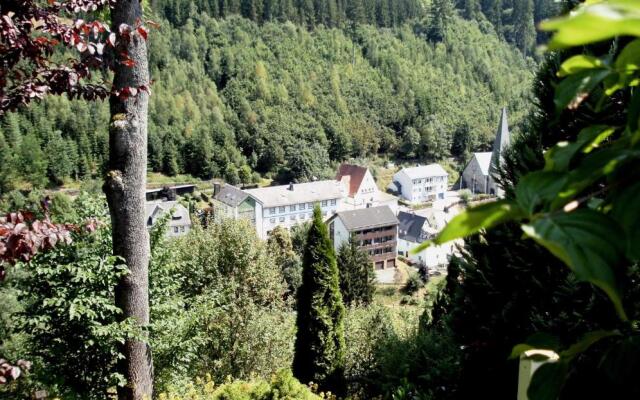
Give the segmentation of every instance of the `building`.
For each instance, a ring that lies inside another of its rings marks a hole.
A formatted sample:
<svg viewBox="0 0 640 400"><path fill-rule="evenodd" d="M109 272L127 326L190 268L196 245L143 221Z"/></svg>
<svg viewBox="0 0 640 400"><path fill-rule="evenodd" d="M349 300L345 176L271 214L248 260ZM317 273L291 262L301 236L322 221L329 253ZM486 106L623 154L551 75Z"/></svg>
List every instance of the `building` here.
<svg viewBox="0 0 640 400"><path fill-rule="evenodd" d="M256 212L255 214L256 203L255 199L245 192L231 185L215 183L214 186L214 194L212 200L214 218L217 220L228 218L235 219L245 219L251 222L255 227L256 219Z"/></svg>
<svg viewBox="0 0 640 400"><path fill-rule="evenodd" d="M396 260L398 225L398 220L392 210L387 206L381 206L352 210L348 210L339 212L328 220L329 232L336 251L354 235L361 249L367 252L373 265L377 269L392 268L396 266Z"/></svg>
<svg viewBox="0 0 640 400"><path fill-rule="evenodd" d="M171 237L182 236L189 232L192 225L190 215L186 207L176 201L166 201L164 202L150 202L146 203L146 212L147 228L150 229L161 219L170 213L171 215L167 221L167 228L166 236Z"/></svg>
<svg viewBox="0 0 640 400"><path fill-rule="evenodd" d="M175 201L177 196L182 196L188 194L193 194L196 190L196 185L192 184L183 184L185 185L170 186L166 186L162 188L151 189L147 189L145 193L146 199L148 201L162 200L163 201Z"/></svg>
<svg viewBox="0 0 640 400"><path fill-rule="evenodd" d="M445 211L433 210L429 210L427 215L420 215L408 212L399 212L397 218L399 222L398 233L398 254L407 258L415 263L424 265L431 269L445 269L448 264L450 256L455 252L455 242L451 242L436 246L431 246L415 254L411 253L418 245L426 241L434 238L437 234L447 223L447 217Z"/></svg>
<svg viewBox="0 0 640 400"><path fill-rule="evenodd" d="M345 196L343 184L335 180L324 180L311 182L250 189L243 191L255 200L255 224L258 235L261 239L266 240L270 232L277 226L282 226L289 229L294 225L312 220L314 205L318 204L324 217L327 218L336 213L342 206L342 202Z"/></svg>
<svg viewBox="0 0 640 400"><path fill-rule="evenodd" d="M409 203L422 203L439 199L444 199L448 184L448 173L438 164L434 163L429 165L404 168L398 172L393 177L393 185L400 196Z"/></svg>
<svg viewBox="0 0 640 400"><path fill-rule="evenodd" d="M493 177L496 173L501 162L504 150L509 146L510 136L508 125L506 108L503 108L492 151L474 153L471 159L463 171L460 182L460 189L469 189L473 193L483 193L503 197L503 190L498 186Z"/></svg>
<svg viewBox="0 0 640 400"><path fill-rule="evenodd" d="M335 179L343 184L347 196L344 198L342 210L346 210L382 206L389 206L395 214L398 209L397 198L379 190L375 181L369 169L361 166L343 163L339 168Z"/></svg>

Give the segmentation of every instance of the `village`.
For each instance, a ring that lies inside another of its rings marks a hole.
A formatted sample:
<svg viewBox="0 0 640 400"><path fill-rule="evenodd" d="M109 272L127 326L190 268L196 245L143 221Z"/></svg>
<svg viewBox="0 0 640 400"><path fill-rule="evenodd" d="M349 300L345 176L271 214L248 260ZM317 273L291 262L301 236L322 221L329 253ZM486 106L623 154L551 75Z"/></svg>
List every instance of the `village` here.
<svg viewBox="0 0 640 400"><path fill-rule="evenodd" d="M414 268L423 269L429 275L445 274L451 256L455 254L460 243L455 241L442 245L428 247L418 252L413 251L418 245L435 237L446 224L472 201L480 201L503 196L503 192L493 178L503 153L509 144L510 138L506 108L503 108L491 152L474 152L456 183L449 183L449 173L438 163L401 167L393 174L391 182L382 189L369 168L344 162L339 166L334 179L265 187L241 188L222 182L214 182L207 208L189 209L176 198L195 192L195 184L147 190L147 225L149 229L169 212L167 236L186 235L193 223L191 215L198 215L217 220L225 219L244 220L252 225L260 239L267 240L272 231L278 227L289 230L312 219L314 206L318 205L329 228L330 237L336 251L352 237L369 257L379 283L390 283L394 280L398 260Z"/></svg>

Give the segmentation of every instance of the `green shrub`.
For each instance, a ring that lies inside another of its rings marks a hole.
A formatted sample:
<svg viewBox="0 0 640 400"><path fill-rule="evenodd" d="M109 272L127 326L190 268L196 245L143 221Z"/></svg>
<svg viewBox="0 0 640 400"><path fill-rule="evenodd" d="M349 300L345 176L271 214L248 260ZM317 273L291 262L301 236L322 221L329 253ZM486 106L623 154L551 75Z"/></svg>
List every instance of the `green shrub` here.
<svg viewBox="0 0 640 400"><path fill-rule="evenodd" d="M331 399L330 395L315 395L312 390L295 379L289 370L281 370L274 375L269 382L262 380L242 381L244 380L229 381L219 386L215 385L210 376L204 379L196 379L195 383L191 383L182 388L172 389L159 395L159 400L310 400Z"/></svg>
<svg viewBox="0 0 640 400"><path fill-rule="evenodd" d="M402 290L406 295L412 295L424 287L424 283L417 272L411 272L405 285Z"/></svg>

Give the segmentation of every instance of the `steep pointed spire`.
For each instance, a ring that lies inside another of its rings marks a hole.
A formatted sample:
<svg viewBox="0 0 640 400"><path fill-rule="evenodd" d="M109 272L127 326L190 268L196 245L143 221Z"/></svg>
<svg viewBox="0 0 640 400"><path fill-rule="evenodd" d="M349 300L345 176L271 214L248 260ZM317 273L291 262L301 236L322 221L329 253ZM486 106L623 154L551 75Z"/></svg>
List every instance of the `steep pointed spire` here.
<svg viewBox="0 0 640 400"><path fill-rule="evenodd" d="M503 151L509 146L510 140L510 134L508 125L507 114L507 110L505 106L502 109L500 121L493 146L492 152L491 163L491 170L493 171L497 170L502 158Z"/></svg>

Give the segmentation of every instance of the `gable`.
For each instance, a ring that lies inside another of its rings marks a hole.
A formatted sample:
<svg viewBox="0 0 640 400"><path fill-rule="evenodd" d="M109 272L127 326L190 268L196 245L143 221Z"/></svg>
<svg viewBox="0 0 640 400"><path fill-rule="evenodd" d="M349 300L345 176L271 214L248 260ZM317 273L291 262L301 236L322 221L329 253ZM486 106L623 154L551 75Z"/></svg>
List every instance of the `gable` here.
<svg viewBox="0 0 640 400"><path fill-rule="evenodd" d="M365 178L368 174L372 178L370 173L367 168L355 165L344 163L340 165L335 180L345 182L349 192L349 196L353 197L354 195L358 193Z"/></svg>

